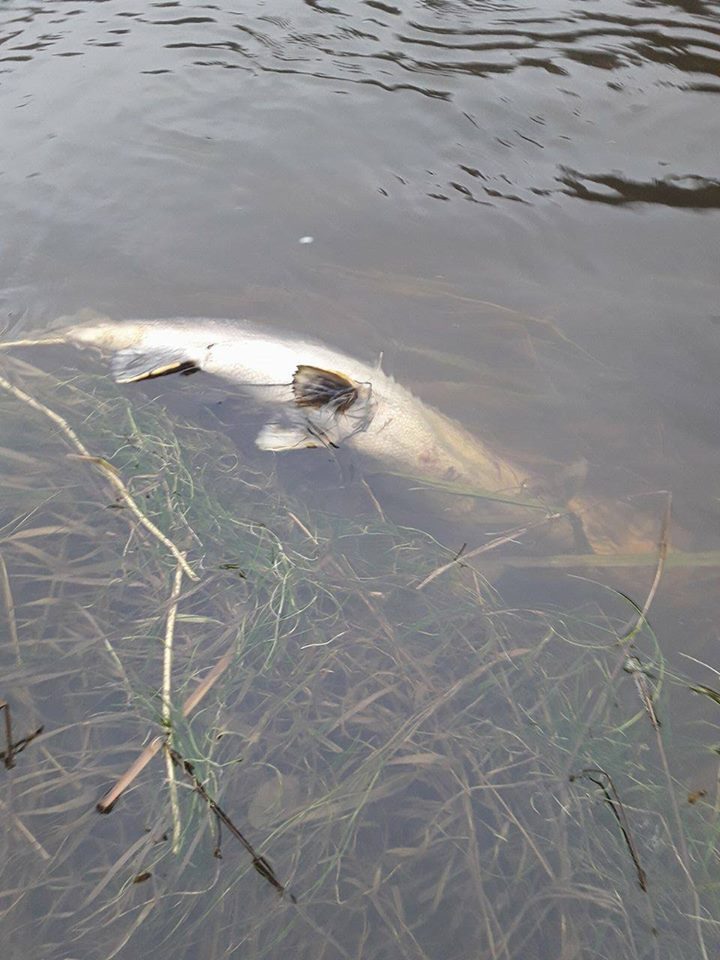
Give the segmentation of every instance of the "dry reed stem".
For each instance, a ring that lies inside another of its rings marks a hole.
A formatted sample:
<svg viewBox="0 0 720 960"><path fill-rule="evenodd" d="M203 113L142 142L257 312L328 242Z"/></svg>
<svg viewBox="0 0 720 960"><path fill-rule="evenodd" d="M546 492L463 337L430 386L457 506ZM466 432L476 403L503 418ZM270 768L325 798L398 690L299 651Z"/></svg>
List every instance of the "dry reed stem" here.
<svg viewBox="0 0 720 960"><path fill-rule="evenodd" d="M0 553L0 586L4 600L10 640L15 652L16 663L20 665L22 661L20 651L19 640L15 615L14 600L6 564L2 553Z"/></svg>
<svg viewBox="0 0 720 960"><path fill-rule="evenodd" d="M4 711L4 722L6 749L3 753L5 769L11 769L14 765L14 756L13 737L10 705L5 701L0 701L0 711Z"/></svg>
<svg viewBox="0 0 720 960"><path fill-rule="evenodd" d="M122 794L163 747L167 741L167 737L159 734L146 747L125 773L101 799L96 806L98 812L105 814L110 812L115 804ZM183 717L188 717L202 700L232 662L234 654L233 650L229 650L220 659L203 680L199 682L195 689L187 698L183 704L181 713Z"/></svg>
<svg viewBox="0 0 720 960"><path fill-rule="evenodd" d="M36 851L43 860L48 861L52 859L51 855L18 816L8 808L4 802L0 799L0 810L2 810L3 817L7 817L17 830L30 844Z"/></svg>
<svg viewBox="0 0 720 960"><path fill-rule="evenodd" d="M455 557L450 561L438 567L425 577L421 583L414 588L419 591L435 579L458 564L462 565L468 560L506 544L525 534L530 530L560 517L560 514L552 514L539 521L517 528L474 549L469 552Z"/></svg>
<svg viewBox="0 0 720 960"><path fill-rule="evenodd" d="M636 617L631 618L619 638L622 642L633 638L646 622L648 613L655 596L664 571L668 553L672 502L672 494L668 490L666 508L664 513L660 532L657 563L654 577L642 608L638 612Z"/></svg>
<svg viewBox="0 0 720 960"><path fill-rule="evenodd" d="M64 418L51 409L8 381L0 375L0 387L10 394L36 411L42 414L57 425L81 456L92 459L91 455L77 435Z"/></svg>
<svg viewBox="0 0 720 960"><path fill-rule="evenodd" d="M171 552L186 574L192 581L199 581L199 577L191 568L179 550L138 507L115 468L107 461L91 454L64 418L48 407L8 381L0 375L0 387L10 394L36 411L41 413L57 425L71 444L78 452L76 457L93 463L103 471L140 524L166 547Z"/></svg>
<svg viewBox="0 0 720 960"><path fill-rule="evenodd" d="M318 545L318 541L308 528L292 511L288 510L288 515L291 519L306 536L316 545Z"/></svg>
<svg viewBox="0 0 720 960"><path fill-rule="evenodd" d="M361 482L368 495L370 500L378 515L380 520L384 523L387 523L387 518L381 505L366 478L361 476Z"/></svg>
<svg viewBox="0 0 720 960"><path fill-rule="evenodd" d="M178 564L175 571L166 622L163 649L162 710L161 716L163 725L166 731L165 757L170 796L173 830L173 852L177 853L180 845L181 825L177 783L171 751L173 743L172 721L171 712L173 647L174 633L183 574L183 568Z"/></svg>
<svg viewBox="0 0 720 960"><path fill-rule="evenodd" d="M631 554L562 554L534 557L507 556L501 559L504 567L516 569L534 568L547 569L592 568L635 568L657 566L657 555L648 552ZM689 552L678 550L667 551L664 569L674 569L715 568L720 567L720 550Z"/></svg>
<svg viewBox="0 0 720 960"><path fill-rule="evenodd" d="M165 546L174 557L184 573L193 581L197 582L201 579L192 569L187 562L184 555L179 549L139 508L115 468L104 458L88 454L83 456L71 455L75 459L82 459L93 463L101 469L118 492L125 503L141 525Z"/></svg>

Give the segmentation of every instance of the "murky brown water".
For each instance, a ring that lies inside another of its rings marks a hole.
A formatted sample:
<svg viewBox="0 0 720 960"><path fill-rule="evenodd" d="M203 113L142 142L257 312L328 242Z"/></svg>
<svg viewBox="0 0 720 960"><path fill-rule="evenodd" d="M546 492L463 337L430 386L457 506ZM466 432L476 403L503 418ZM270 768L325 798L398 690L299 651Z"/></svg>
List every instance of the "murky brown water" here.
<svg viewBox="0 0 720 960"><path fill-rule="evenodd" d="M328 341L368 360L382 353L384 366L425 398L510 453L551 472L585 457L589 464L589 489L619 500L644 491L672 489L675 521L690 547L720 549L720 419L718 415L720 165L720 3L699 0L514 3L274 0L236 5L125 1L25 4L0 2L0 327L6 339L48 326L57 316L88 307L116 316L242 316ZM443 958L442 919L417 926L429 903L402 906L402 869L376 904L380 880L352 878L354 894L371 896L377 910L343 932L341 904L352 895L337 875L320 888L324 906L302 940L312 956ZM709 664L694 676L712 686L719 663L716 647L715 570L670 585L654 625L672 669L689 669L671 658L678 646ZM595 957L592 937L569 936L558 914L543 905L518 931L452 929L447 957L518 957L537 930L532 956ZM47 910L65 877L100 870L89 838L35 889L22 917L7 911L14 942L36 957L31 919ZM714 790L708 757L716 703L678 700L694 759L680 749L682 775ZM254 932L244 948L236 906L223 921L208 908L207 956L284 956L286 947ZM71 905L63 904L51 933L43 932L47 959L111 956L107 942L95 953ZM463 531L401 488L387 492L397 517L460 545ZM514 603L564 602L573 590L564 573L530 581L524 572L507 579ZM182 931L139 927L126 946L119 931L113 945L123 958L153 950L184 957ZM136 394L165 393L183 415L205 423L210 403L193 380ZM53 857L78 810L71 803L38 828ZM622 956L666 956L661 938L652 950L628 921ZM57 351L36 359L47 369L90 369L90 359ZM0 492L3 524L22 514L25 504L8 488ZM399 850L405 827L394 810L384 827ZM17 579L15 603L39 602L36 588ZM68 715L56 702L43 718L61 727ZM717 917L704 917L709 945L717 951ZM673 929L674 919L655 915L639 925ZM15 902L11 878L4 877L3 910ZM25 807L8 789L4 801L19 817ZM85 692L88 710L106 710L102 698ZM137 818L112 842L132 842ZM0 445L16 449L19 440L10 429ZM324 921L333 927L333 946L323 940ZM397 934L397 917L409 917L407 931ZM302 795L298 769L287 780ZM193 887L190 873L171 891ZM680 778L678 794L698 784Z"/></svg>

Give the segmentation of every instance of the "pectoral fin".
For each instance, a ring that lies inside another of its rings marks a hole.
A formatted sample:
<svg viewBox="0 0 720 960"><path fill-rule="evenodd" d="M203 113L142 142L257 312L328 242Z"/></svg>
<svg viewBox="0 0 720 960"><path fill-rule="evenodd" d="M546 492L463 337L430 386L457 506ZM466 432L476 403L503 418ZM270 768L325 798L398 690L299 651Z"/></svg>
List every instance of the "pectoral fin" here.
<svg viewBox="0 0 720 960"><path fill-rule="evenodd" d="M296 403L300 407L308 407L319 408L328 406L338 413L345 413L359 398L360 385L343 374L308 365L298 365L293 380L293 391Z"/></svg>
<svg viewBox="0 0 720 960"><path fill-rule="evenodd" d="M164 376L169 374L180 373L187 375L197 372L200 368L197 362L190 357L185 349L168 347L142 351L132 348L127 348L117 351L112 357L110 362L112 374L116 382L127 383Z"/></svg>
<svg viewBox="0 0 720 960"><path fill-rule="evenodd" d="M259 449L272 452L281 452L323 446L322 440L312 436L304 425L284 425L276 423L268 423L263 427L255 441Z"/></svg>
<svg viewBox="0 0 720 960"><path fill-rule="evenodd" d="M308 365L298 365L292 383L294 403L287 408L279 421L265 425L256 439L256 445L263 450L276 452L319 447L337 447L341 442L366 429L374 414L374 405L371 400L371 385L357 382L343 374Z"/></svg>

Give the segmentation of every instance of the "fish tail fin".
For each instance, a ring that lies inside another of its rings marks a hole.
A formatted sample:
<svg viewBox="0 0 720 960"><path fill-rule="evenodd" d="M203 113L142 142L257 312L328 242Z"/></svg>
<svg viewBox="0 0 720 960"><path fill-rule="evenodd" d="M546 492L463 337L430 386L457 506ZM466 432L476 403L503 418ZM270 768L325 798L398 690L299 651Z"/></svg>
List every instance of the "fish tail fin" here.
<svg viewBox="0 0 720 960"><path fill-rule="evenodd" d="M102 333L114 324L111 318L100 314L88 308L85 308L72 315L65 315L56 319L48 330L37 335L15 340L0 341L0 350L34 346L66 344L74 344L78 346L103 346L102 339Z"/></svg>

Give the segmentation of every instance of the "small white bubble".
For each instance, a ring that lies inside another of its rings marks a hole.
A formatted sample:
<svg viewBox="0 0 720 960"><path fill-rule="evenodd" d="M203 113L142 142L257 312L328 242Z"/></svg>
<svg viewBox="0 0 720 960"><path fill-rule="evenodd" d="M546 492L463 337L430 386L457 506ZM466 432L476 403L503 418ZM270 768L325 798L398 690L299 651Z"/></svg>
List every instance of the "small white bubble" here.
<svg viewBox="0 0 720 960"><path fill-rule="evenodd" d="M310 244L314 242L314 238L315 237L307 235L309 236L304 236L300 238L299 238L298 242L301 244Z"/></svg>

